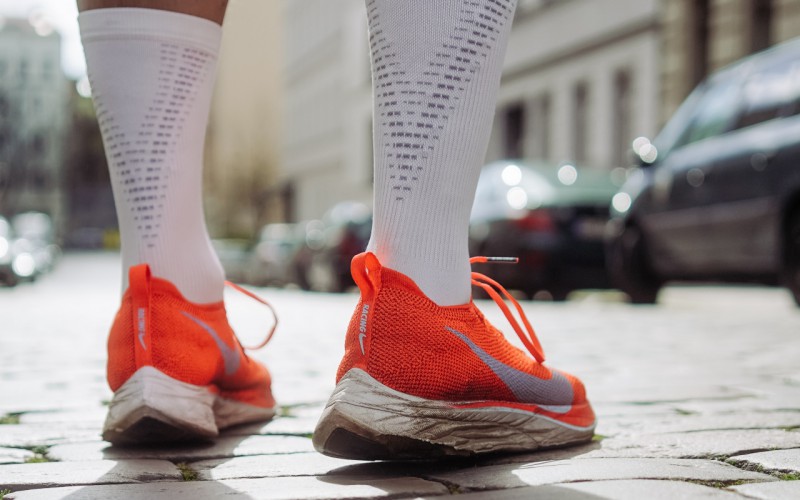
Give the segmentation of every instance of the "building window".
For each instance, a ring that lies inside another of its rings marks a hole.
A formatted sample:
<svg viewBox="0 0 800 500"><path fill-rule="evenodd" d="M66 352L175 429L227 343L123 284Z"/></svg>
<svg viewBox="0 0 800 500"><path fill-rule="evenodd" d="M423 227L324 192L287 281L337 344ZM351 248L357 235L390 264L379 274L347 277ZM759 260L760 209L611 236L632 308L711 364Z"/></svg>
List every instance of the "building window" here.
<svg viewBox="0 0 800 500"><path fill-rule="evenodd" d="M53 76L54 70L55 65L53 60L48 58L43 61L42 73L43 79L47 80L51 79L54 75Z"/></svg>
<svg viewBox="0 0 800 500"><path fill-rule="evenodd" d="M691 86L693 87L705 78L708 73L709 59L709 51L710 11L709 0L695 0L691 3L692 7L690 38L687 48L689 52Z"/></svg>
<svg viewBox="0 0 800 500"><path fill-rule="evenodd" d="M520 102L507 106L503 113L504 127L504 144L503 153L506 158L522 158L524 150L525 122L525 108L524 103Z"/></svg>
<svg viewBox="0 0 800 500"><path fill-rule="evenodd" d="M752 0L751 7L751 18L752 22L751 29L751 52L757 52L771 46L771 29L773 13L773 4L772 0Z"/></svg>
<svg viewBox="0 0 800 500"><path fill-rule="evenodd" d="M613 158L614 166L626 166L628 162L627 154L628 154L630 141L633 139L631 121L632 121L631 72L628 70L619 70L614 77L613 114Z"/></svg>
<svg viewBox="0 0 800 500"><path fill-rule="evenodd" d="M586 164L588 157L588 122L589 92L587 82L580 82L575 87L573 93L573 160L579 164Z"/></svg>
<svg viewBox="0 0 800 500"><path fill-rule="evenodd" d="M531 115L527 123L531 130L528 136L531 139L529 144L530 148L528 156L534 159L546 161L550 155L549 147L550 141L550 113L551 103L549 94L544 94L533 100L530 107L531 111Z"/></svg>

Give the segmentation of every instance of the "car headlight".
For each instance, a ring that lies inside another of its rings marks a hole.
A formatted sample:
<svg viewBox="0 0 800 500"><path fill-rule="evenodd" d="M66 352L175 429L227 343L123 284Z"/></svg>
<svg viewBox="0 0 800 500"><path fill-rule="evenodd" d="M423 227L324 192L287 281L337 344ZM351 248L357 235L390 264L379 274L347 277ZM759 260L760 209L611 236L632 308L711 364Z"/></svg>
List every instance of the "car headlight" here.
<svg viewBox="0 0 800 500"><path fill-rule="evenodd" d="M612 200L612 206L615 211L620 214L624 214L631 208L632 204L632 198L629 193L623 192L619 192L615 194Z"/></svg>
<svg viewBox="0 0 800 500"><path fill-rule="evenodd" d="M10 259L10 243L6 238L0 237L0 263L7 263Z"/></svg>
<svg viewBox="0 0 800 500"><path fill-rule="evenodd" d="M35 258L29 253L21 253L15 257L12 264L12 269L17 276L24 278L28 278L34 274L36 267Z"/></svg>

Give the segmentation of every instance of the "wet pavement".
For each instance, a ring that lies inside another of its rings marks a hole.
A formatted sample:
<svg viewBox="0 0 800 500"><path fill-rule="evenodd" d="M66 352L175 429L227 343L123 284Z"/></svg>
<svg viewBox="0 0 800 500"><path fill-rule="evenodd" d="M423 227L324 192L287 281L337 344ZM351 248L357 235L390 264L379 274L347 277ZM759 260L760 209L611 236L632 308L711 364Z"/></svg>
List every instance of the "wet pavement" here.
<svg viewBox="0 0 800 500"><path fill-rule="evenodd" d="M282 324L271 345L251 355L267 363L273 374L275 395L281 405L280 416L268 424L233 429L209 445L140 449L117 449L100 440L100 429L111 394L105 383L105 336L119 302L118 258L110 254L68 254L53 274L15 289L0 289L0 498L10 499L219 498L267 499L300 498L426 498L459 494L459 498L515 499L536 496L559 499L636 498L800 498L800 313L784 290L758 287L668 287L662 294L659 306L629 306L614 292L577 293L566 303L527 302L523 304L553 365L582 377L599 417L596 439L590 444L561 450L456 461L416 463L356 462L325 457L314 452L309 437L334 383L334 374L343 350L343 332L358 296L317 294L289 290L257 289L276 306ZM230 317L245 345L255 343L266 331L267 311L245 297L232 295L227 299ZM481 307L495 324L514 335L493 302L481 302Z"/></svg>

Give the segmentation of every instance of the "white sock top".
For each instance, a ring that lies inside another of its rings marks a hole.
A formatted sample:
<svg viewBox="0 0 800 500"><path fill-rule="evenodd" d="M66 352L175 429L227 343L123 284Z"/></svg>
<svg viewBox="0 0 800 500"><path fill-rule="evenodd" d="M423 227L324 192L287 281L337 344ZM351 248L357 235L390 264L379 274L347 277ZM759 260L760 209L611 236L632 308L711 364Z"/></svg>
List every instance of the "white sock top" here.
<svg viewBox="0 0 800 500"><path fill-rule="evenodd" d="M172 281L189 300L202 303L222 300L224 273L210 243L202 208L202 164L204 143L222 28L211 21L183 14L151 9L129 8L110 8L81 12L79 20L93 96L109 165L122 241L123 283L127 286L127 268L140 263L149 263L154 275Z"/></svg>
<svg viewBox="0 0 800 500"><path fill-rule="evenodd" d="M369 246L384 265L410 276L431 299L441 305L455 305L469 302L471 289L468 244L469 217L480 170L485 158L506 45L517 0L367 0L372 56L374 107L375 182L373 233Z"/></svg>

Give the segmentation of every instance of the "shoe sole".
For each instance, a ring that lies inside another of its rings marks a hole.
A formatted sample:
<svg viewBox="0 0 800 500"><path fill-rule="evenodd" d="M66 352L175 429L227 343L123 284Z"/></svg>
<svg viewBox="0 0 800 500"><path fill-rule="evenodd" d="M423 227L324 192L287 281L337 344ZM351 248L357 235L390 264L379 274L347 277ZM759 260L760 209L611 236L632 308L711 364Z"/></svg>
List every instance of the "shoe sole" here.
<svg viewBox="0 0 800 500"><path fill-rule="evenodd" d="M428 400L396 391L381 384L361 369L352 369L343 376L329 400L313 435L313 443L318 452L337 458L371 460L402 460L465 456L489 453L534 451L538 449L572 445L590 441L593 435L594 424L588 427L576 427L535 413L501 406L482 408L455 408L456 402Z"/></svg>
<svg viewBox="0 0 800 500"><path fill-rule="evenodd" d="M274 408L263 408L219 397L208 387L193 385L172 378L153 367L147 366L141 368L116 391L110 404L102 435L103 439L115 445L147 445L182 442L206 441L218 436L219 430L230 426L271 419L275 413Z"/></svg>

